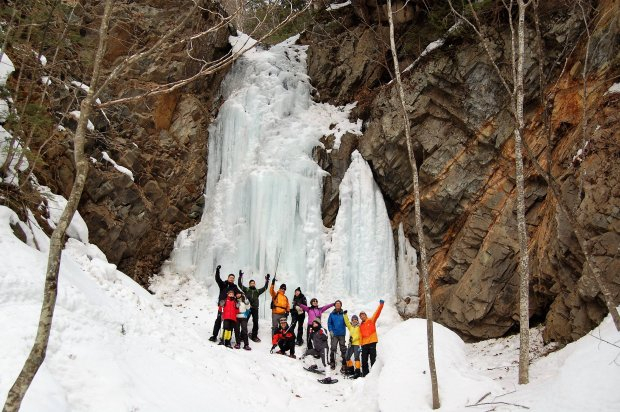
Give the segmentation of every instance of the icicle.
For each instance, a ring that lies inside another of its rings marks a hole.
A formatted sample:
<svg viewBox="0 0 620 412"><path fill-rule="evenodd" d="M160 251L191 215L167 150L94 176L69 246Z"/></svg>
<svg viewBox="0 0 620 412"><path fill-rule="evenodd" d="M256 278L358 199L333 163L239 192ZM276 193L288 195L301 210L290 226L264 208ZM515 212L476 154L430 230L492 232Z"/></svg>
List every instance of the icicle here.
<svg viewBox="0 0 620 412"><path fill-rule="evenodd" d="M398 231L398 280L397 307L400 314L404 316L415 316L417 312L419 301L419 275L417 267L417 258L416 251L404 234L403 224L400 223Z"/></svg>

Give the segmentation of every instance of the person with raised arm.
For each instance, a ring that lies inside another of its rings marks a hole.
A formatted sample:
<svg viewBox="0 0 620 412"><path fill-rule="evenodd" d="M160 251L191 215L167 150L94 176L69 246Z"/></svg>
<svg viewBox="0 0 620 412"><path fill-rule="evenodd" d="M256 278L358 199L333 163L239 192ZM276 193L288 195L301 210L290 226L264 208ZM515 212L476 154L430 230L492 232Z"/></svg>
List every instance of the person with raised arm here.
<svg viewBox="0 0 620 412"><path fill-rule="evenodd" d="M344 316L344 321L346 326L349 331L350 338L350 342L345 356L346 366L344 374L350 376L354 379L359 378L361 374L360 358L361 352L361 338L359 320L358 315L352 315L350 322L346 310L343 312ZM350 359L353 358L354 362Z"/></svg>
<svg viewBox="0 0 620 412"><path fill-rule="evenodd" d="M267 290L270 274L265 275L265 283L263 287L259 289L256 288L256 283L252 278L249 282L249 287L243 286L242 281L244 273L239 271L238 285L244 293L247 298L250 302L251 308L250 316L253 323L251 332L249 335L250 339L255 342L261 342L258 336L259 324L259 296Z"/></svg>
<svg viewBox="0 0 620 412"><path fill-rule="evenodd" d="M368 318L365 312L360 312L360 317L361 321L360 328L361 343L362 349L362 377L366 376L369 372L369 367L368 362L370 358L371 367L376 362L376 347L378 342L378 338L376 330L376 322L381 313L385 302L381 299L379 305L372 317Z"/></svg>
<svg viewBox="0 0 620 412"><path fill-rule="evenodd" d="M309 307L304 304L298 302L298 306L304 310L308 315L307 345L307 349L312 349L313 345L312 336L313 330L311 326L313 321L317 318L321 323L321 315L328 309L334 306L336 303L331 303L322 307L318 307L318 298L312 298L310 302L311 306Z"/></svg>
<svg viewBox="0 0 620 412"><path fill-rule="evenodd" d="M282 283L279 288L277 292L274 289L276 279L274 275L269 291L272 298L271 306L272 308L272 338L279 327L279 325L281 318L287 319L290 310L290 306L289 301L285 294L286 290L286 284Z"/></svg>
<svg viewBox="0 0 620 412"><path fill-rule="evenodd" d="M221 264L216 267L215 280L219 288L218 303L218 309L217 316L215 320L213 329L213 333L209 340L213 342L217 341L217 336L221 328L222 322L223 307L226 302L228 292L232 290L234 296L239 290L235 284L235 274L229 274L226 283L221 279L220 274Z"/></svg>

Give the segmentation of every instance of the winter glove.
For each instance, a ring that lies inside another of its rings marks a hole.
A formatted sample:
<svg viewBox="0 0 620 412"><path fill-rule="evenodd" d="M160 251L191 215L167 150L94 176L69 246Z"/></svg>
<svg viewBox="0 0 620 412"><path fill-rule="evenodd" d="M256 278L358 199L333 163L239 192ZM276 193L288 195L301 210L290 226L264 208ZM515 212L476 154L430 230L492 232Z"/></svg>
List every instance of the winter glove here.
<svg viewBox="0 0 620 412"><path fill-rule="evenodd" d="M266 281L268 282L270 278L270 274L267 274L265 278Z"/></svg>
<svg viewBox="0 0 620 412"><path fill-rule="evenodd" d="M244 275L243 274L242 270L239 270L239 276L240 278Z"/></svg>
<svg viewBox="0 0 620 412"><path fill-rule="evenodd" d="M220 274L221 265L218 265L216 269L216 275L219 276Z"/></svg>
<svg viewBox="0 0 620 412"><path fill-rule="evenodd" d="M380 304L384 304L384 300L380 300L380 302L379 300Z"/></svg>
<svg viewBox="0 0 620 412"><path fill-rule="evenodd" d="M345 310L344 309L343 314L347 314L347 312L349 311Z"/></svg>
<svg viewBox="0 0 620 412"><path fill-rule="evenodd" d="M275 277L274 278L271 283L273 285L275 285L276 280Z"/></svg>

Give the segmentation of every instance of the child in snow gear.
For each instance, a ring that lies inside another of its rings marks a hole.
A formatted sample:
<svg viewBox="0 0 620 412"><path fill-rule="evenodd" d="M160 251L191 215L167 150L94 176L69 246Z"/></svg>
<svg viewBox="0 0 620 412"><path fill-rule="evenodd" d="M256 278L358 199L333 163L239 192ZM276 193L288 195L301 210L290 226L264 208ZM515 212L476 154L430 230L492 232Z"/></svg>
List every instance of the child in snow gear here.
<svg viewBox="0 0 620 412"><path fill-rule="evenodd" d="M369 372L368 361L370 357L371 366L374 365L376 358L376 347L378 340L376 329L376 322L384 306L384 301L380 299L380 304L371 318L368 318L365 312L360 313L361 322L360 327L360 331L362 350L362 376L366 376Z"/></svg>
<svg viewBox="0 0 620 412"><path fill-rule="evenodd" d="M251 306L251 310L250 315L253 321L252 330L249 338L256 342L260 342L258 335L259 321L258 323L259 315L259 296L267 290L268 284L270 277L269 273L265 277L265 283L263 287L259 289L256 288L254 279L249 281L249 287L244 287L242 283L243 272L240 271L238 281L238 285L244 293L249 301Z"/></svg>
<svg viewBox="0 0 620 412"><path fill-rule="evenodd" d="M346 333L346 328L342 308L342 303L340 300L336 300L335 304L335 308L330 314L328 318L328 328L331 340L330 344L331 348L330 357L330 366L332 370L335 369L335 360L338 345L340 348L342 364L341 370L344 370L345 364L346 345L345 341Z"/></svg>
<svg viewBox="0 0 620 412"><path fill-rule="evenodd" d="M281 284L277 292L274 289L276 279L274 278L269 289L272 300L272 337L277 331L279 324L279 320L284 317L286 319L290 311L289 301L285 294L286 290L286 284Z"/></svg>
<svg viewBox="0 0 620 412"><path fill-rule="evenodd" d="M312 324L315 319L319 319L319 325L321 321L321 316L323 312L330 308L334 306L334 303L329 304L319 308L318 305L318 301L315 297L310 300L311 306L309 307L302 303L298 303L298 306L308 313L308 322L307 345L308 349L313 349L313 342L311 334L313 330Z"/></svg>
<svg viewBox="0 0 620 412"><path fill-rule="evenodd" d="M352 316L350 322L349 320L346 309L343 313L344 315L344 321L350 335L350 344L347 350L345 358L346 364L346 368L344 372L345 375L352 375L353 378L357 378L361 376L360 361L361 347L360 349L361 341L361 337L358 317L355 315ZM355 364L351 359L353 356Z"/></svg>
<svg viewBox="0 0 620 412"><path fill-rule="evenodd" d="M273 353L273 351L278 345L279 349L276 353L280 354L285 355L287 351L290 351L290 357L295 358L295 335L291 328L288 326L286 317L279 318L279 326L274 335L272 339L272 347L269 353Z"/></svg>
<svg viewBox="0 0 620 412"><path fill-rule="evenodd" d="M294 332L297 325L297 345L300 346L303 344L303 326L305 318L305 311L299 306L299 302L300 303L306 306L307 302L306 298L301 291L300 287L295 289L293 300L293 309L291 312L292 323L291 324L291 328Z"/></svg>
<svg viewBox="0 0 620 412"><path fill-rule="evenodd" d="M232 348L231 341L233 331L237 319L238 309L238 304L235 298L233 290L229 290L227 297L223 306L222 316L224 329L223 336L223 341L219 344L223 344L227 347Z"/></svg>
<svg viewBox="0 0 620 412"><path fill-rule="evenodd" d="M320 319L314 319L310 326L312 339L312 348L307 349L302 358L304 361L309 356L313 357L314 363L306 368L305 369L319 373L325 373L326 377L331 379L329 373L331 372L327 366L328 352L328 340L326 331L321 326ZM322 368L317 365L317 359L321 359Z"/></svg>
<svg viewBox="0 0 620 412"><path fill-rule="evenodd" d="M249 346L248 339L248 332L247 327L249 314L251 310L251 306L249 301L242 292L238 292L236 296L238 308L237 321L234 328L236 345L235 343L235 349L239 349L241 341L244 341L244 350L252 350Z"/></svg>
<svg viewBox="0 0 620 412"><path fill-rule="evenodd" d="M220 330L222 323L222 316L223 306L226 300L228 292L232 290L234 295L238 290L238 289L234 282L235 274L229 274L226 282L222 281L220 274L221 265L218 265L216 269L215 279L217 284L219 288L218 305L218 311L216 319L214 323L213 332L212 336L208 339L214 343L218 334Z"/></svg>

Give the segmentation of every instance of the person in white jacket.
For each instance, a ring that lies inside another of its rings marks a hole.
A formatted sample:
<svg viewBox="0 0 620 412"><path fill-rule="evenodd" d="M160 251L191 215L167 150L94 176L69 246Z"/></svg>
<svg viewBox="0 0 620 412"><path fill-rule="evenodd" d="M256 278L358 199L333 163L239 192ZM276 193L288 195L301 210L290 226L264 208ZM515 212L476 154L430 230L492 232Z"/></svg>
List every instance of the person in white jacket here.
<svg viewBox="0 0 620 412"><path fill-rule="evenodd" d="M234 345L235 349L240 349L241 345L241 341L244 341L244 350L251 350L248 341L248 330L247 328L249 315L251 311L251 305L249 301L243 293L238 290L236 294L237 302L237 306L239 311L237 315L237 321L235 325L234 331L236 344Z"/></svg>

